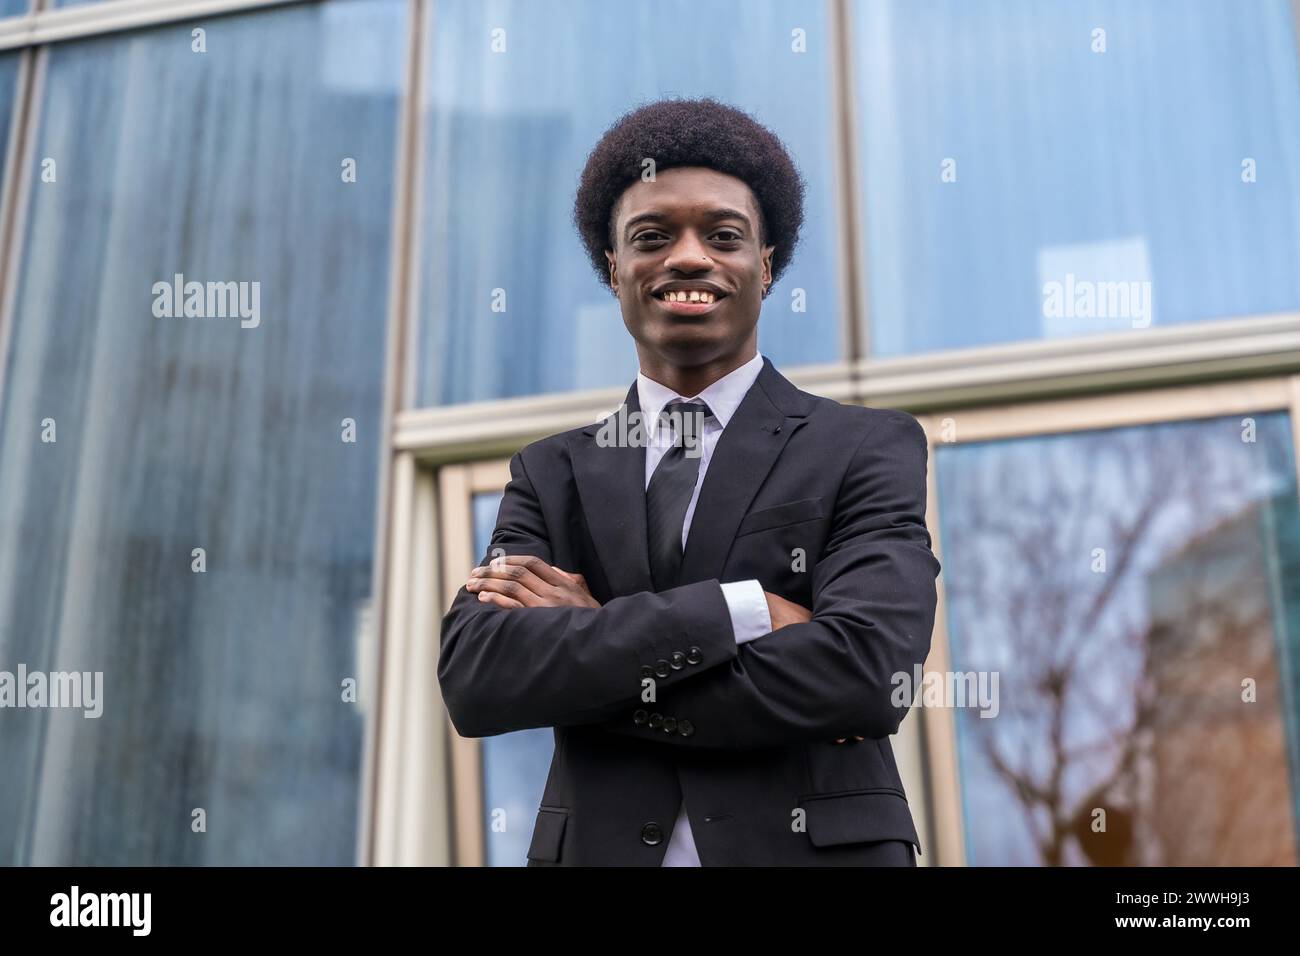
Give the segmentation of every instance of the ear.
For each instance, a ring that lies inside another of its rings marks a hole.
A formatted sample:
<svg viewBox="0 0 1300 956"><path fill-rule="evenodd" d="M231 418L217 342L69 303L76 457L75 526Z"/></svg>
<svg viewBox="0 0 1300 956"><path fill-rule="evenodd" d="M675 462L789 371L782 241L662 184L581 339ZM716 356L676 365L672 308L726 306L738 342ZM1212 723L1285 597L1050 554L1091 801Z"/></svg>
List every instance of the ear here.
<svg viewBox="0 0 1300 956"><path fill-rule="evenodd" d="M606 249L604 253L607 259L611 288L614 295L618 296L617 262L615 253L611 250Z"/></svg>
<svg viewBox="0 0 1300 956"><path fill-rule="evenodd" d="M762 270L761 281L764 295L765 297L772 284L772 258L775 247L773 244L762 248L761 253Z"/></svg>

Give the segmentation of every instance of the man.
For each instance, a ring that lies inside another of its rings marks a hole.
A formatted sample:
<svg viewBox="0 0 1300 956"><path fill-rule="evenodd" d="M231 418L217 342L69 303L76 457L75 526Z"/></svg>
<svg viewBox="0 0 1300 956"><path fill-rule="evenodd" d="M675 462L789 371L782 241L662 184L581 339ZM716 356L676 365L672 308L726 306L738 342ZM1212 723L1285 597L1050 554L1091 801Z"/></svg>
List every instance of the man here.
<svg viewBox="0 0 1300 956"><path fill-rule="evenodd" d="M488 554L456 597L443 622L439 677L449 715L462 736L487 736L533 727L555 727L555 749L528 855L530 865L914 865L919 843L889 741L907 710L891 704L895 674L909 675L929 652L939 568L924 521L927 445L920 425L906 413L843 405L796 389L756 348L761 301L790 260L802 219L803 184L780 140L745 114L709 99L662 101L633 111L609 129L586 162L574 218L597 273L618 298L641 370L622 407L604 421L537 441L515 454Z"/></svg>

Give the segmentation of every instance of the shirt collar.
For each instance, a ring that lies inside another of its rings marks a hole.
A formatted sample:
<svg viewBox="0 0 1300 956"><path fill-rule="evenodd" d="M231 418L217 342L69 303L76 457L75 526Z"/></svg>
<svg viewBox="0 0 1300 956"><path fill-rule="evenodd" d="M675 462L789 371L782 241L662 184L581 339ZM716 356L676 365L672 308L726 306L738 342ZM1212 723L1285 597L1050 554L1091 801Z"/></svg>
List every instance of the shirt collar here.
<svg viewBox="0 0 1300 956"><path fill-rule="evenodd" d="M763 355L757 351L753 358L712 383L695 396L681 396L664 385L638 371L637 382L639 406L647 422L657 422L661 411L672 401L689 401L699 399L707 404L721 427L725 427L762 370Z"/></svg>

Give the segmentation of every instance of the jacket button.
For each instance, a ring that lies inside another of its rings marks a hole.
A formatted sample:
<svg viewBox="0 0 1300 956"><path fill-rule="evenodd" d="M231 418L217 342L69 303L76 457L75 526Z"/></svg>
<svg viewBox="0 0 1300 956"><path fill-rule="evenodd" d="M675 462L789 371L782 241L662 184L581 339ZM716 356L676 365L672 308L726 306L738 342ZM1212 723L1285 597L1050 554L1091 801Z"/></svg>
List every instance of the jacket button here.
<svg viewBox="0 0 1300 956"><path fill-rule="evenodd" d="M677 729L677 722L676 718L670 716L664 718L662 728L664 732L671 734Z"/></svg>
<svg viewBox="0 0 1300 956"><path fill-rule="evenodd" d="M684 667L686 656L682 651L675 651L671 656L670 667L675 670L679 670Z"/></svg>
<svg viewBox="0 0 1300 956"><path fill-rule="evenodd" d="M693 723L686 719L678 720L676 725L678 733L684 737L690 737L695 731Z"/></svg>
<svg viewBox="0 0 1300 956"><path fill-rule="evenodd" d="M670 666L668 660L661 659L656 662L655 673L659 678L667 678L670 674Z"/></svg>
<svg viewBox="0 0 1300 956"><path fill-rule="evenodd" d="M691 646L688 651L686 658L687 662L693 665L698 664L702 661L702 650L697 646Z"/></svg>
<svg viewBox="0 0 1300 956"><path fill-rule="evenodd" d="M638 725L643 725L647 723L648 719L648 712L642 709L638 709L634 714L634 723Z"/></svg>
<svg viewBox="0 0 1300 956"><path fill-rule="evenodd" d="M640 835L642 842L650 846L655 846L662 842L662 829L659 824L652 822L648 822L643 825Z"/></svg>
<svg viewBox="0 0 1300 956"><path fill-rule="evenodd" d="M661 714L655 713L650 715L649 720L649 726L653 729L658 729L662 726L664 718Z"/></svg>

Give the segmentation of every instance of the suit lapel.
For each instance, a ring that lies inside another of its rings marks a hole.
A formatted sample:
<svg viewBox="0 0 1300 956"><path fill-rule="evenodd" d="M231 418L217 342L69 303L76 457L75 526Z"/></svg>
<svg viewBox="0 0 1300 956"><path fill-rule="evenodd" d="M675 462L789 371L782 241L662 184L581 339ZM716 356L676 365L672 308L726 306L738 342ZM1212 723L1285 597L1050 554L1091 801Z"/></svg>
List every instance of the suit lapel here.
<svg viewBox="0 0 1300 956"><path fill-rule="evenodd" d="M697 502L684 554L680 584L720 577L739 523L794 431L803 424L813 405L813 399L796 388L764 357L762 369L716 443ZM600 560L614 596L654 590L649 566L645 503L645 444L620 441L602 447L602 436L620 435L620 414L625 425L639 420L639 397L634 381L620 409L577 434L570 443L572 465L581 505Z"/></svg>
<svg viewBox="0 0 1300 956"><path fill-rule="evenodd" d="M618 434L619 420L635 422L640 416L638 390L634 381L623 405L601 421L582 430L579 436L571 441L570 449L573 471L582 508L601 564L614 596L653 590L648 554L645 496L645 445L619 441L613 445L601 446L601 432Z"/></svg>
<svg viewBox="0 0 1300 956"><path fill-rule="evenodd" d="M721 577L737 529L751 503L794 432L803 425L811 405L790 382L779 374L765 355L760 373L720 436L712 454L691 521L679 582L685 584Z"/></svg>

